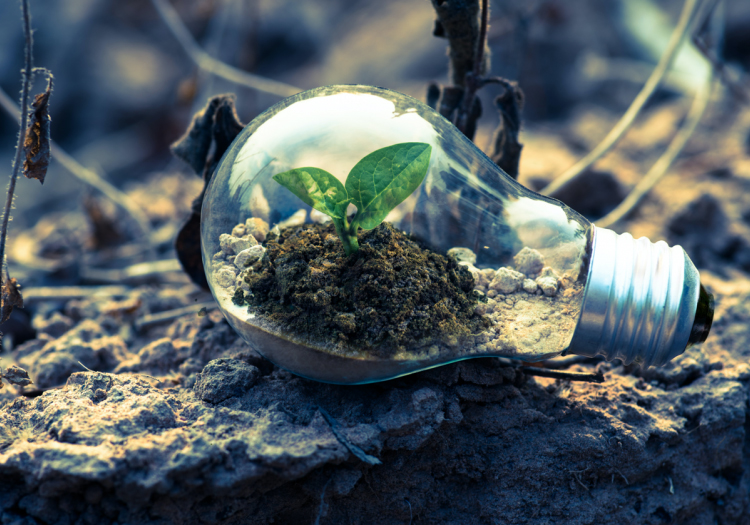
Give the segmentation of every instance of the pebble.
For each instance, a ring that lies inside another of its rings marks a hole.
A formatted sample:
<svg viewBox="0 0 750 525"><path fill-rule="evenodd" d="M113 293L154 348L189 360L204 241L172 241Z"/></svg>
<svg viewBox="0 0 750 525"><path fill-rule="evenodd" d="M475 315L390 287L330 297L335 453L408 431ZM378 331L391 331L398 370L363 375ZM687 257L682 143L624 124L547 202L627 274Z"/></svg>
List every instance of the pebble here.
<svg viewBox="0 0 750 525"><path fill-rule="evenodd" d="M266 250L260 245L256 245L248 248L238 253L234 260L234 265L239 269L243 269L247 267L250 263L254 262L263 256Z"/></svg>
<svg viewBox="0 0 750 525"><path fill-rule="evenodd" d="M531 294L535 293L538 289L538 285L535 280L529 279L525 279L522 286L524 291Z"/></svg>
<svg viewBox="0 0 750 525"><path fill-rule="evenodd" d="M467 248L461 247L455 247L447 250L447 256L452 258L461 263L465 262L472 266L476 263L477 258L474 252Z"/></svg>
<svg viewBox="0 0 750 525"><path fill-rule="evenodd" d="M524 247L520 252L514 256L514 267L520 272L528 276L538 275L540 271L544 268L544 258L541 253L528 247Z"/></svg>
<svg viewBox="0 0 750 525"><path fill-rule="evenodd" d="M544 294L549 297L553 297L557 294L558 286L558 278L554 271L549 267L545 267L542 271L540 276L535 281Z"/></svg>
<svg viewBox="0 0 750 525"><path fill-rule="evenodd" d="M258 244L257 240L251 235L247 235L243 237L237 237L233 235L225 234L220 234L220 245L222 252L228 255L234 255L240 253L240 252Z"/></svg>
<svg viewBox="0 0 750 525"><path fill-rule="evenodd" d="M503 267L498 270L489 286L489 288L503 294L508 294L513 293L520 289L523 283L525 276L521 273L511 269Z"/></svg>
<svg viewBox="0 0 750 525"><path fill-rule="evenodd" d="M246 220L245 225L245 235L251 235L259 242L263 242L265 239L269 231L269 226L267 222L259 218L251 217Z"/></svg>
<svg viewBox="0 0 750 525"><path fill-rule="evenodd" d="M224 288L229 288L234 286L236 277L236 273L231 266L225 266L218 270L215 274L215 279L218 285Z"/></svg>

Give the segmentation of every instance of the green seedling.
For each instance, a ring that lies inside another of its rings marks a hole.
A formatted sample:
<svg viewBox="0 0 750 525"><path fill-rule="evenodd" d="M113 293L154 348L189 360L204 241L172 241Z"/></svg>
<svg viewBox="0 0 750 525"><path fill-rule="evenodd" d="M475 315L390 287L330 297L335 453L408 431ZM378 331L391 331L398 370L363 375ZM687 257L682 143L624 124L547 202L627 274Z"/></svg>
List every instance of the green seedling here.
<svg viewBox="0 0 750 525"><path fill-rule="evenodd" d="M322 169L313 167L296 168L273 176L274 180L282 185L311 207L331 217L336 231L342 242L347 256L355 253L359 248L357 237L358 228L370 230L378 226L390 212L420 186L426 175L431 154L431 146L424 143L399 143L375 151L362 158L351 170L344 185L336 177ZM349 204L353 204L357 208L357 212L349 223L346 212Z"/></svg>

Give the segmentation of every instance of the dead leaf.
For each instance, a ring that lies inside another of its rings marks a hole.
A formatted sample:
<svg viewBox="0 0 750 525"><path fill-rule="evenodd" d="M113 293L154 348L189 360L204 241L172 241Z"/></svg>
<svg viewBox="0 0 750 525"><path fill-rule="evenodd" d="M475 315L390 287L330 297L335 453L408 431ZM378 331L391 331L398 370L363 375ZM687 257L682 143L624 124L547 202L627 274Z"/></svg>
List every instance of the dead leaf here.
<svg viewBox="0 0 750 525"><path fill-rule="evenodd" d="M173 154L190 165L196 174L203 177L205 184L200 194L193 202L191 215L181 229L175 241L176 254L184 270L195 284L208 290L202 258L200 242L200 228L201 210L206 189L221 158L244 126L237 116L234 103L235 99L233 94L217 95L210 99L206 107L195 115L186 133L170 148Z"/></svg>
<svg viewBox="0 0 750 525"><path fill-rule="evenodd" d="M86 194L83 200L83 208L87 215L92 227L92 239L94 246L97 250L117 245L122 241L123 237L120 224L113 210L105 210L100 200L90 194Z"/></svg>
<svg viewBox="0 0 750 525"><path fill-rule="evenodd" d="M52 88L52 78L50 74L45 92L37 95L31 106L30 119L24 140L23 149L24 158L23 173L27 178L39 180L43 184L45 179L50 160L50 133L49 100Z"/></svg>
<svg viewBox="0 0 750 525"><path fill-rule="evenodd" d="M23 387L33 383L29 377L28 373L23 369L15 365L11 365L1 377L9 383L21 387Z"/></svg>
<svg viewBox="0 0 750 525"><path fill-rule="evenodd" d="M0 297L0 322L4 322L9 319L14 307L23 308L23 299L20 292L19 284L15 278L10 278L7 273Z"/></svg>

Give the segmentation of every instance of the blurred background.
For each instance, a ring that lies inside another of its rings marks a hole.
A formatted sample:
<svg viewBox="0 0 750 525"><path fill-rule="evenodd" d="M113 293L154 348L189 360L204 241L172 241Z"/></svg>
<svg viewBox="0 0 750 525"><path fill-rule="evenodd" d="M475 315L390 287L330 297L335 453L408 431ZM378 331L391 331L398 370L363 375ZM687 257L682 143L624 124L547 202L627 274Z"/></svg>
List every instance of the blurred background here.
<svg viewBox="0 0 750 525"><path fill-rule="evenodd" d="M50 69L56 77L51 103L52 138L78 161L128 193L144 207L152 223L183 220L202 185L187 166L171 157L168 147L184 132L192 116L212 95L234 91L241 120L247 122L282 98L228 82L196 68L150 0L70 0L31 0L35 64ZM521 156L520 181L534 189L543 186L597 144L632 102L665 48L683 4L680 0L491 0L489 43L492 53L492 74L518 81L525 94L521 140L525 147ZM432 36L435 16L430 0L174 0L171 4L196 41L210 55L237 68L305 89L333 83L365 83L391 88L424 100L428 81L448 83L447 40ZM596 164L596 176L563 199L592 219L600 218L622 199L669 143L710 68L706 60L688 41L666 79L617 150ZM717 84L707 116L682 156L699 161L701 173L746 173L749 121L746 109ZM49 219L51 213L79 210L91 191L53 159L46 183L20 179L10 238L48 216L46 230L62 229L65 219ZM736 78L742 80L750 67L750 2L729 0L720 4L725 23L719 52ZM18 1L0 2L0 88L17 98L23 57L23 39ZM475 142L486 152L499 119L491 101L503 88L491 85L481 90L484 112ZM668 204L656 198L629 227L655 239L664 236L659 215L672 213ZM9 175L18 128L16 119L3 112L0 116L0 164ZM34 92L43 90L43 80L39 74Z"/></svg>

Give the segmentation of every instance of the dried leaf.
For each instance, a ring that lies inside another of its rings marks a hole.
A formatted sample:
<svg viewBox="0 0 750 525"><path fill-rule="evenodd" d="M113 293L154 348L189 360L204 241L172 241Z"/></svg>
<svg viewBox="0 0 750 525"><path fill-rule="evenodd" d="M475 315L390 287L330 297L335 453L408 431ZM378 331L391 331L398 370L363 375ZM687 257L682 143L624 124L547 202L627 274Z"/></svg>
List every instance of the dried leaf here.
<svg viewBox="0 0 750 525"><path fill-rule="evenodd" d="M50 160L50 131L49 100L52 88L52 78L50 74L45 92L37 95L31 106L30 121L24 138L23 151L24 156L23 173L29 179L37 179L43 184L45 179Z"/></svg>
<svg viewBox="0 0 750 525"><path fill-rule="evenodd" d="M23 369L15 365L11 365L1 377L9 383L21 387L23 387L33 383L30 379L28 373Z"/></svg>
<svg viewBox="0 0 750 525"><path fill-rule="evenodd" d="M124 236L122 232L120 223L117 219L116 215L104 209L99 199L87 193L83 200L83 207L91 224L94 248L98 250L104 248L114 246L121 242Z"/></svg>
<svg viewBox="0 0 750 525"><path fill-rule="evenodd" d="M196 114L184 136L171 146L171 150L174 155L188 163L199 176L203 176L205 182L204 187L199 196L193 202L191 215L180 231L175 242L177 257L185 271L194 283L203 288L208 289L201 253L200 238L200 224L202 203L206 189L221 158L244 126L239 120L234 106L235 96L230 94L214 96L204 109Z"/></svg>
<svg viewBox="0 0 750 525"><path fill-rule="evenodd" d="M9 319L14 307L23 308L23 299L21 295L18 283L15 278L8 278L7 273L0 297L0 322L4 322Z"/></svg>

